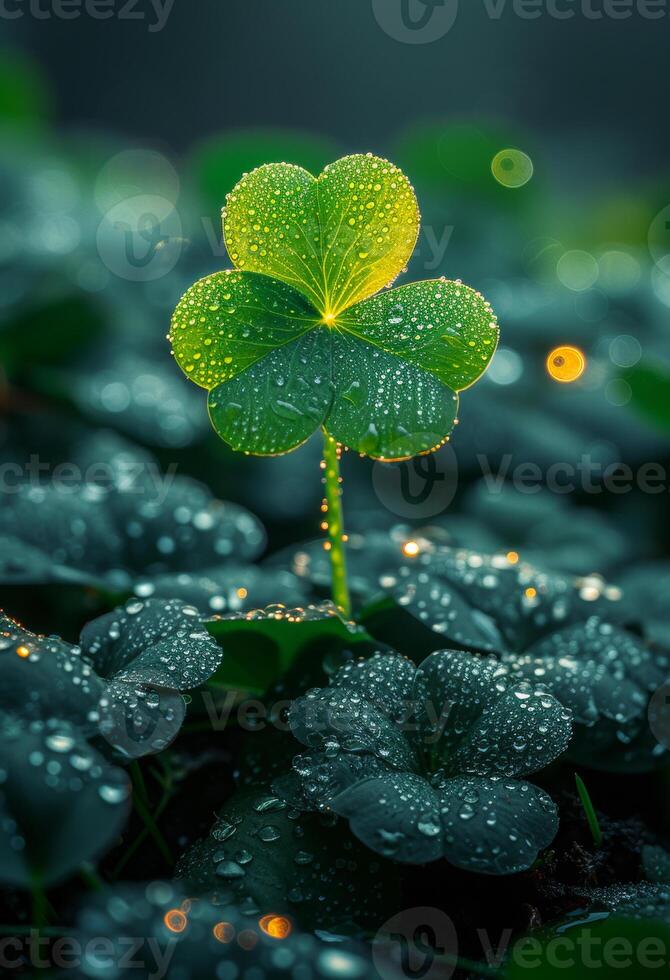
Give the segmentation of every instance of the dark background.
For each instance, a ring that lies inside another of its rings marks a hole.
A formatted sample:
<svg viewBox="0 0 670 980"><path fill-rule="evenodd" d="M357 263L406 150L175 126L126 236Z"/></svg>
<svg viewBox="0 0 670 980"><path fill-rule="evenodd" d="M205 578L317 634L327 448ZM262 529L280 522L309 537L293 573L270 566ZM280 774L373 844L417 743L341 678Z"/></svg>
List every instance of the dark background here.
<svg viewBox="0 0 670 980"><path fill-rule="evenodd" d="M176 0L166 26L161 33L149 33L147 20L38 20L30 16L0 24L6 38L34 55L51 78L58 117L64 122L114 129L179 151L199 137L230 127L273 124L313 129L334 137L350 149L384 150L389 137L418 116L498 115L526 125L558 151L565 138L588 141L591 159L584 164L634 177L658 167L667 155L670 133L664 123L670 17L650 21L635 13L625 20L590 20L577 9L574 18L558 21L546 14L532 21L517 17L509 0L499 20L489 18L483 0L461 0L456 23L445 37L431 44L407 45L390 38L377 24L370 0ZM626 141L627 152L609 150L612 134ZM149 0L138 0L138 9L150 14Z"/></svg>

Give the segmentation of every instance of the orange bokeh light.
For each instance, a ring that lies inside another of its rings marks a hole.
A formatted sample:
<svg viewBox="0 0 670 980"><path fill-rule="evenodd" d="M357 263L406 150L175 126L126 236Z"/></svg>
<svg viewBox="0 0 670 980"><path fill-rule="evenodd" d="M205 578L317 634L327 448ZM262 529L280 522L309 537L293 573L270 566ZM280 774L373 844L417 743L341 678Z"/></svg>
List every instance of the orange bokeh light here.
<svg viewBox="0 0 670 980"><path fill-rule="evenodd" d="M259 921L259 925L263 932L272 938L279 939L285 939L292 933L292 925L290 920L283 916L269 914L263 917Z"/></svg>
<svg viewBox="0 0 670 980"><path fill-rule="evenodd" d="M560 346L551 351L547 358L546 365L547 371L551 378L560 383L570 383L575 381L583 374L586 367L586 358L582 351L575 347L569 346Z"/></svg>
<svg viewBox="0 0 670 980"><path fill-rule="evenodd" d="M180 909L175 908L167 911L164 916L164 924L172 933L179 933L183 932L187 925L188 920L186 914Z"/></svg>

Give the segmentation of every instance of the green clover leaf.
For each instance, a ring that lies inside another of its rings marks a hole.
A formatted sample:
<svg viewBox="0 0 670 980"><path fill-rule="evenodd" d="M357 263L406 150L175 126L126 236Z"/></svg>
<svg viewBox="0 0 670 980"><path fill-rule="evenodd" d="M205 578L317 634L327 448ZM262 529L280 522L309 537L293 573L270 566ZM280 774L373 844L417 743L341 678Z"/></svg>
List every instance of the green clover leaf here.
<svg viewBox="0 0 670 980"><path fill-rule="evenodd" d="M209 414L217 433L236 450L259 455L283 454L297 448L320 426L339 443L376 459L400 459L435 449L447 439L456 421L460 391L472 385L484 372L496 348L499 333L495 316L482 295L458 281L439 280L420 282L379 293L401 273L417 242L420 218L414 191L403 173L389 162L369 154L349 156L326 167L318 178L292 164L268 164L243 177L229 196L223 218L226 246L236 268L213 274L192 286L177 305L169 335L178 363L189 378L209 391Z"/></svg>

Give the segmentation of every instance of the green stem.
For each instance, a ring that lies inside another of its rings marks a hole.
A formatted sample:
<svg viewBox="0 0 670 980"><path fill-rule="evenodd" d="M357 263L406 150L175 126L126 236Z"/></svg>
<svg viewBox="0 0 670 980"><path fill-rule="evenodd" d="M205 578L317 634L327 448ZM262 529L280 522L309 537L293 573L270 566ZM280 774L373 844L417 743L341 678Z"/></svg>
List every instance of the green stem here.
<svg viewBox="0 0 670 980"><path fill-rule="evenodd" d="M346 618L351 617L351 606L347 578L342 505L342 491L339 462L340 450L337 442L324 431L324 460L322 465L324 473L323 480L325 491L324 505L325 513L324 521L328 534L328 539L325 545L330 557L332 598L334 603Z"/></svg>
<svg viewBox="0 0 670 980"><path fill-rule="evenodd" d="M38 880L33 879L31 890L32 898L32 917L33 923L38 930L43 929L48 923L48 900L41 884Z"/></svg>
<svg viewBox="0 0 670 980"><path fill-rule="evenodd" d="M154 777L159 781L163 791L161 799L158 805L148 821L143 817L145 825L139 835L129 847L113 871L112 878L116 879L142 843L152 832L152 825L158 831L158 821L174 794L172 770L168 755L165 759L159 756L159 760L163 768L165 775L163 779L156 773ZM139 766L135 762L144 790L144 799L140 799L140 806L146 805L148 808L148 797L145 784ZM167 845L161 835L162 844L157 844L160 848L162 855L166 856ZM168 848L167 853L170 857L170 863L172 863ZM137 771L134 779L138 778Z"/></svg>
<svg viewBox="0 0 670 980"><path fill-rule="evenodd" d="M575 780L577 789L586 817L589 828L595 845L599 848L602 843L603 836L596 813L587 788L583 781L577 773L575 773Z"/></svg>
<svg viewBox="0 0 670 980"><path fill-rule="evenodd" d="M133 788L133 805L145 825L146 829L169 866L174 863L170 850L150 811L146 785L139 765L135 759L129 767Z"/></svg>

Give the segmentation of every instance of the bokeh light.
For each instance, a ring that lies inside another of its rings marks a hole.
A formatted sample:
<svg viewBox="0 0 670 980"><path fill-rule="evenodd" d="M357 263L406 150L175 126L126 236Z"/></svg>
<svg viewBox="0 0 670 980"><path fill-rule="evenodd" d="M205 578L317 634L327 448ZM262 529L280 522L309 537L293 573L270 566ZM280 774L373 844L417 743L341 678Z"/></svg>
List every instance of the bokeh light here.
<svg viewBox="0 0 670 980"><path fill-rule="evenodd" d="M188 922L186 914L180 909L174 908L167 911L164 916L164 924L170 932L176 933L180 933L184 931Z"/></svg>
<svg viewBox="0 0 670 980"><path fill-rule="evenodd" d="M626 368L631 367L638 363L642 355L642 346L635 336L622 334L613 339L609 346L609 355L612 362L617 366Z"/></svg>
<svg viewBox="0 0 670 980"><path fill-rule="evenodd" d="M582 376L586 367L586 359L583 353L578 348L570 346L560 346L551 351L546 360L547 371L554 380L561 383L572 383Z"/></svg>
<svg viewBox="0 0 670 980"><path fill-rule="evenodd" d="M270 914L262 917L259 921L259 926L264 933L274 939L285 939L292 933L292 925L290 920L284 916Z"/></svg>
<svg viewBox="0 0 670 980"><path fill-rule="evenodd" d="M485 377L490 381L496 384L505 386L512 384L519 380L523 373L523 361L521 357L515 350L505 347L499 347L491 362Z"/></svg>
<svg viewBox="0 0 670 980"><path fill-rule="evenodd" d="M520 150L513 148L507 148L498 152L494 157L491 164L491 168L494 178L503 186L514 189L524 186L531 180L534 170L533 162L527 154Z"/></svg>
<svg viewBox="0 0 670 980"><path fill-rule="evenodd" d="M599 266L594 256L585 250L570 250L563 253L557 262L556 273L560 282L568 288L574 291L580 291L588 289L597 281L599 273Z"/></svg>

